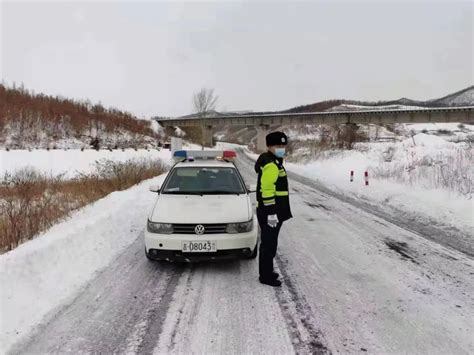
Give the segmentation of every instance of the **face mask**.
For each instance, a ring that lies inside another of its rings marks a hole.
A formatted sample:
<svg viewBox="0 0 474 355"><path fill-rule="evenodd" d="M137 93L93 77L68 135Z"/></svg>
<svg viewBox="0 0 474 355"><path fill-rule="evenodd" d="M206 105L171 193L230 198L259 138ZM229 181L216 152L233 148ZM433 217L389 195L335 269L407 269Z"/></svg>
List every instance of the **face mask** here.
<svg viewBox="0 0 474 355"><path fill-rule="evenodd" d="M275 156L279 158L283 158L285 155L285 148L276 148L275 151Z"/></svg>

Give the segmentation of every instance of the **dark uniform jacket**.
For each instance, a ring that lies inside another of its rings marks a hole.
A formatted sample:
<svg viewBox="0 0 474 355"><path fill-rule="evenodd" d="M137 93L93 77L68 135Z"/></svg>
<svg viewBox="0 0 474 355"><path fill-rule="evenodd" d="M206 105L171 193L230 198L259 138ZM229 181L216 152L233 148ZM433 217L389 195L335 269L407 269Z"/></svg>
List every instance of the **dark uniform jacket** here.
<svg viewBox="0 0 474 355"><path fill-rule="evenodd" d="M283 165L283 159L276 157L272 152L267 152L260 155L255 165L255 170L258 175L257 188L257 208L258 212L267 215L277 214L279 221L282 222L292 217L289 200L289 196L288 181L286 171Z"/></svg>

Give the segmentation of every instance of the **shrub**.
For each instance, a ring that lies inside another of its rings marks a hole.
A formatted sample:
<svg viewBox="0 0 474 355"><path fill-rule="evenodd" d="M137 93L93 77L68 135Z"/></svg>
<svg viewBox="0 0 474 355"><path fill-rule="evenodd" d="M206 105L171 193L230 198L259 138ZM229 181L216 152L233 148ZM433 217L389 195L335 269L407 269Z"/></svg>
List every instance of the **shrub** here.
<svg viewBox="0 0 474 355"><path fill-rule="evenodd" d="M43 135L51 142L59 139L74 136L75 138L112 135L118 132L130 134L136 137L147 137L157 139L160 135L152 131L151 121L139 119L130 113L111 108L107 109L100 104L92 104L87 101L80 101L30 92L24 88L8 87L0 83L0 130L6 129L9 135L14 138L13 146L17 145L20 149L30 144L39 144L39 135Z"/></svg>
<svg viewBox="0 0 474 355"><path fill-rule="evenodd" d="M23 242L32 238L39 233L66 217L74 210L103 197L114 191L126 189L135 184L163 173L166 169L160 161L146 160L128 161L124 163L105 161L96 162L96 171L89 174L83 174L71 180L66 180L61 176L48 176L30 168L21 170L14 174L6 173L0 186L0 251L11 250Z"/></svg>
<svg viewBox="0 0 474 355"><path fill-rule="evenodd" d="M352 149L357 141L358 142L366 141L367 139L366 135L359 131L359 126L352 124L348 124L344 125L341 125L336 128L336 135L335 142L338 148L343 149Z"/></svg>
<svg viewBox="0 0 474 355"><path fill-rule="evenodd" d="M439 129L437 130L438 134L445 135L452 135L453 133L454 132L444 129Z"/></svg>
<svg viewBox="0 0 474 355"><path fill-rule="evenodd" d="M446 151L441 151L434 155L417 156L414 152L406 150L407 161L394 161L388 160L371 169L371 174L376 178L383 178L413 185L423 186L429 188L443 188L463 195L470 199L474 190L474 154L470 147L464 148L458 147L454 149Z"/></svg>

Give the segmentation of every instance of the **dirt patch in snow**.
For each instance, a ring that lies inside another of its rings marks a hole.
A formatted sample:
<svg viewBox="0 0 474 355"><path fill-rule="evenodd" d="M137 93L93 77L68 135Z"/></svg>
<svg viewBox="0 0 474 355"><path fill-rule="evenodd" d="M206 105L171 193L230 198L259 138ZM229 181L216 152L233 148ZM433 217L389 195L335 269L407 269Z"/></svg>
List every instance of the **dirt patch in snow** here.
<svg viewBox="0 0 474 355"><path fill-rule="evenodd" d="M407 243L395 241L390 239L385 239L385 243L388 247L390 249L396 252L400 255L405 259L407 259L415 263L415 264L419 264L418 262L412 254L411 256L411 251Z"/></svg>
<svg viewBox="0 0 474 355"><path fill-rule="evenodd" d="M329 211L329 208L322 204L316 203L305 201L305 203L309 206L313 208L317 208L322 209Z"/></svg>

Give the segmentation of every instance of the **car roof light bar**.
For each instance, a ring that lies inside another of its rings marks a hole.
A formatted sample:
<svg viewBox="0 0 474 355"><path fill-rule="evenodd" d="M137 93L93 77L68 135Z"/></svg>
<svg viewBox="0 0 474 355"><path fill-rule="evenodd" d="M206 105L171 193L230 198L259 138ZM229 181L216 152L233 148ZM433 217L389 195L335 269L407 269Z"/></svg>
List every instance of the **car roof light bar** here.
<svg viewBox="0 0 474 355"><path fill-rule="evenodd" d="M218 160L222 159L225 160L232 160L237 156L235 151L229 150L222 151L216 150L195 150L197 151L189 150L174 151L173 158L176 160L188 161L201 160L209 160L207 159Z"/></svg>
<svg viewBox="0 0 474 355"><path fill-rule="evenodd" d="M225 150L223 153L223 158L236 158L236 156L237 156L235 151L231 150Z"/></svg>

